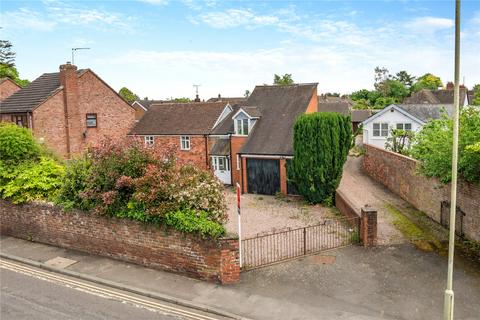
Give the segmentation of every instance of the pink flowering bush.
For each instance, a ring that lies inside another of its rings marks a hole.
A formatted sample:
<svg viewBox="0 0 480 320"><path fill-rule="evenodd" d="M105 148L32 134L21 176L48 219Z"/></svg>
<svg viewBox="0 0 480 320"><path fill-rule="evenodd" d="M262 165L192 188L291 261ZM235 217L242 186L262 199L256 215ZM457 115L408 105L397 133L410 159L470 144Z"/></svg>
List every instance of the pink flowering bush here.
<svg viewBox="0 0 480 320"><path fill-rule="evenodd" d="M119 145L106 141L88 150L82 158L75 160L66 169L66 180L57 201L67 208L76 208L93 211L98 214L132 219L144 222L168 225L185 232L197 232L204 236L217 237L225 232L222 224L226 222L227 217L222 184L208 171L189 165L177 163L172 153L158 154L151 148L147 148L137 141L124 142Z"/></svg>

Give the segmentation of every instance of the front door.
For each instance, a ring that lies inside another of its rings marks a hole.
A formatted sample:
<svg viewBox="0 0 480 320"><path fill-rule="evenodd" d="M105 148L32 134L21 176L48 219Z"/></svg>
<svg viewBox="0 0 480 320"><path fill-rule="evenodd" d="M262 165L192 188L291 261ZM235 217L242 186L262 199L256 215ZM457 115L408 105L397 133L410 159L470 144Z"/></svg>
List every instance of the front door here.
<svg viewBox="0 0 480 320"><path fill-rule="evenodd" d="M215 176L219 179L222 183L230 185L231 183L231 179L230 162L228 157L224 156L212 156L212 168L213 166Z"/></svg>

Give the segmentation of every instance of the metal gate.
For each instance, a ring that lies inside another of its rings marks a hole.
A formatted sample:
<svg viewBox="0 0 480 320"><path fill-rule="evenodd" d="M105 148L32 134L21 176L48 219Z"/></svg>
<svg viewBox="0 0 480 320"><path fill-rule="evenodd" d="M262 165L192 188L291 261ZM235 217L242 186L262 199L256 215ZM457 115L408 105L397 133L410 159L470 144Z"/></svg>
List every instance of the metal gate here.
<svg viewBox="0 0 480 320"><path fill-rule="evenodd" d="M260 194L273 195L280 191L280 167L279 160L275 159L262 159L248 158L247 161L247 178L248 192L251 193Z"/></svg>
<svg viewBox="0 0 480 320"><path fill-rule="evenodd" d="M300 257L330 249L356 244L360 242L359 229L360 231L360 218L349 218L347 219L328 219L319 224L285 231L262 235L247 239L242 240L242 245L243 269L247 270L269 265L275 263Z"/></svg>

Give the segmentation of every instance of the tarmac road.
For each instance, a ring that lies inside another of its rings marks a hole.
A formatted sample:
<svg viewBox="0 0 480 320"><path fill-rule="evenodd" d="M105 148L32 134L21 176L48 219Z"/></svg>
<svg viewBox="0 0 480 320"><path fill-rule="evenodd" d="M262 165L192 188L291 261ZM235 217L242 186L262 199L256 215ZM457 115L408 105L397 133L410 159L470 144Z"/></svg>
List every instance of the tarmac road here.
<svg viewBox="0 0 480 320"><path fill-rule="evenodd" d="M0 302L0 319L5 320L38 319L36 320L71 319L134 319L138 320L149 319L174 320L192 319L203 320L213 320L221 318L196 311L132 294L104 287L91 283L4 260L0 264L0 280L1 285Z"/></svg>

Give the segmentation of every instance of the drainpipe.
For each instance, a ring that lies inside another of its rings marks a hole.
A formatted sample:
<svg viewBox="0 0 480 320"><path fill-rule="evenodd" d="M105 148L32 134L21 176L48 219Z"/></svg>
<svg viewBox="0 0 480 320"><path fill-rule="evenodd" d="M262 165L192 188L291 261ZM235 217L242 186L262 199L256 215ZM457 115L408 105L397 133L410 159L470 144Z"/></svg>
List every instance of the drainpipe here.
<svg viewBox="0 0 480 320"><path fill-rule="evenodd" d="M209 165L209 161L208 144L208 135L204 135L205 147L206 164L206 168L209 169L210 169Z"/></svg>
<svg viewBox="0 0 480 320"><path fill-rule="evenodd" d="M232 147L231 138L231 134L229 134L230 153L230 165L231 179L232 185L234 185L233 182L233 171L234 169L232 167L233 158ZM236 171L236 168L235 169Z"/></svg>

